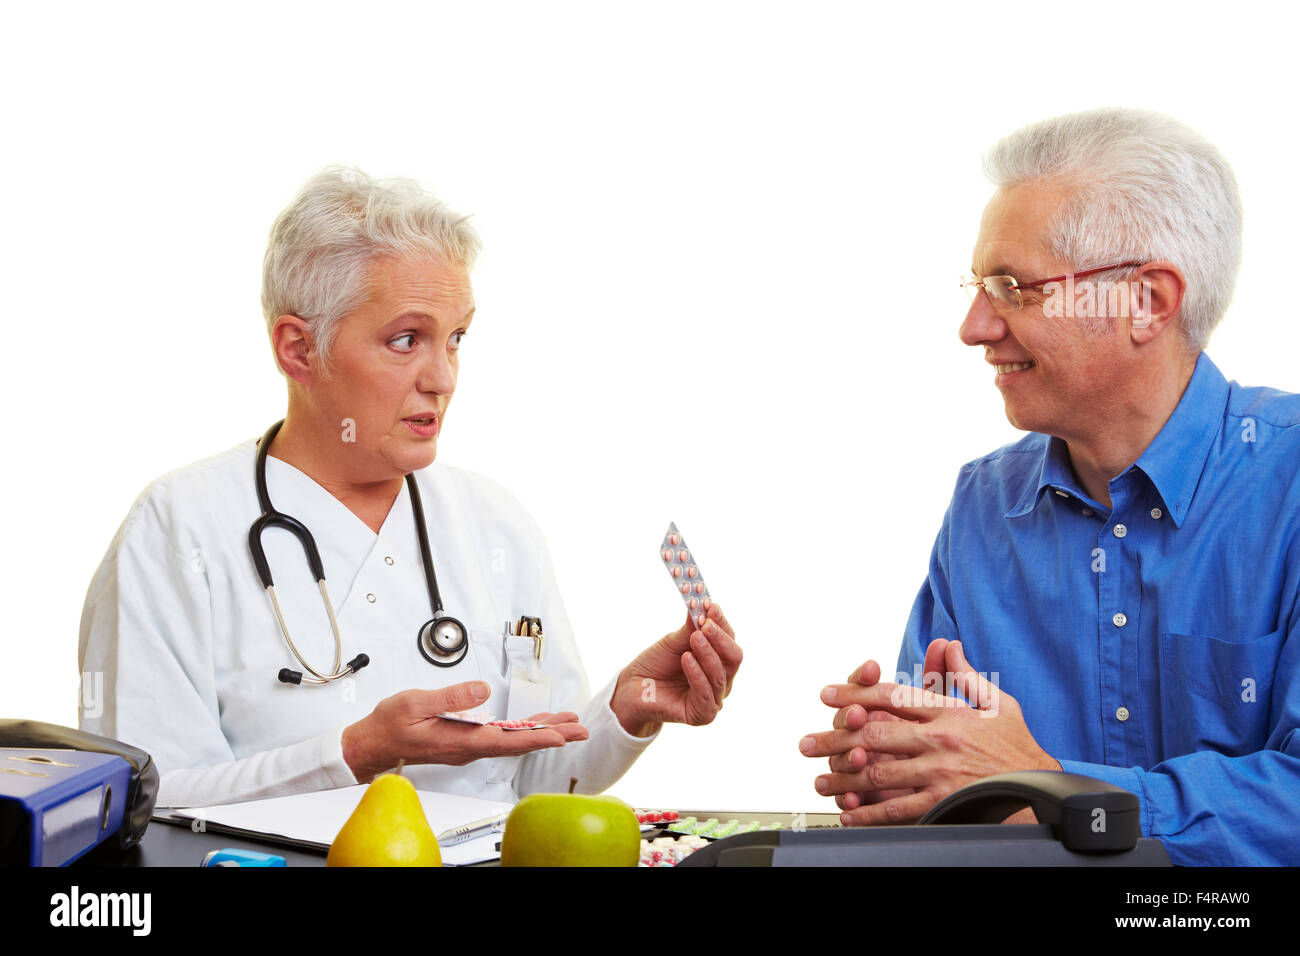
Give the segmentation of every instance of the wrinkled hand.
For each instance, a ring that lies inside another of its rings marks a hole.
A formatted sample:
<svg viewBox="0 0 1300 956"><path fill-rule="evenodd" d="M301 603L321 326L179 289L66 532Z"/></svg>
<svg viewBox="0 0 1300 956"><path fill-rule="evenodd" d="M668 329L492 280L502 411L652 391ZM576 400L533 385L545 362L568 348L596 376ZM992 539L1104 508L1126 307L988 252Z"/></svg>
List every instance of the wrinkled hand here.
<svg viewBox="0 0 1300 956"><path fill-rule="evenodd" d="M1062 770L1059 763L1039 747L1026 725L1018 702L976 673L965 658L959 642L935 641L927 650L925 675L944 674L967 700L926 689L885 683L832 685L823 690L822 700L845 714L841 727L805 738L800 747L807 756L837 757L832 773L818 780L820 793L843 796L847 805L850 794L874 794L876 801L845 808L841 818L846 825L912 823L951 792L990 775L1017 770ZM885 713L888 717L868 719L874 713ZM877 758L854 766L874 754Z"/></svg>
<svg viewBox="0 0 1300 956"><path fill-rule="evenodd" d="M730 690L743 656L733 629L717 604L713 603L706 612L703 626L699 628L689 615L682 627L662 638L639 655L621 672L610 704L624 729L636 736L650 736L665 722L699 725L710 723L716 716Z"/></svg>
<svg viewBox="0 0 1300 956"><path fill-rule="evenodd" d="M486 682L472 681L432 690L405 690L382 700L368 716L343 730L343 757L358 781L364 783L403 760L410 764L443 764L461 766L481 758L520 755L537 750L562 746L568 742L586 739L589 735L573 712L539 714L530 719L549 725L545 728L507 731L500 727L473 725L435 717L437 713L470 710L479 707L491 694Z"/></svg>
<svg viewBox="0 0 1300 956"><path fill-rule="evenodd" d="M840 810L853 810L859 807L914 793L914 788L895 790L862 790L830 793L831 777L824 775L817 778L814 784L819 793L833 795ZM844 752L830 754L829 767L833 773L850 774L857 773L874 763L898 759L895 755L866 750L863 746L854 745ZM832 727L840 730L859 731L870 721L894 721L902 719L884 710L869 712L858 704L837 708ZM869 687L878 683L881 675L880 665L872 659L848 675L848 683ZM816 738L809 736L800 741L800 750L806 754L816 751Z"/></svg>
<svg viewBox="0 0 1300 956"><path fill-rule="evenodd" d="M831 776L818 776L814 784L819 793L833 796L841 810L853 810L864 805L880 803L886 800L915 793L916 787L893 790L865 790L837 792L832 789L836 784ZM832 773L847 774L857 773L872 764L907 757L870 750L855 745L843 752L830 754L828 763ZM833 728L851 731L859 731L870 721L896 721L904 719L884 710L868 711L859 704L837 708ZM928 647L923 670L922 686L942 694L944 688L946 640L935 640ZM849 675L848 683L872 687L880 681L881 666L873 660L869 660ZM810 736L801 740L800 749L806 754L815 755L816 739Z"/></svg>

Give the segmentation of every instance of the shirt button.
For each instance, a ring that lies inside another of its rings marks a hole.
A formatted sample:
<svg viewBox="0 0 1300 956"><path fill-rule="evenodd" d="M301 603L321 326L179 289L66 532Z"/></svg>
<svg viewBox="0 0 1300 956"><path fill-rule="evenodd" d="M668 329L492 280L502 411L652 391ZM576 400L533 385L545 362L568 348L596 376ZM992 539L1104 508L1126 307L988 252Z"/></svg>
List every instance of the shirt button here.
<svg viewBox="0 0 1300 956"><path fill-rule="evenodd" d="M1151 509L1150 514L1153 519L1160 519L1163 513L1161 509L1157 507Z"/></svg>
<svg viewBox="0 0 1300 956"><path fill-rule="evenodd" d="M1093 516L1093 510L1086 507L1082 509L1082 514L1085 516Z"/></svg>
<svg viewBox="0 0 1300 956"><path fill-rule="evenodd" d="M1116 718L1122 722L1129 720L1130 712L1126 707L1120 706L1115 713Z"/></svg>
<svg viewBox="0 0 1300 956"><path fill-rule="evenodd" d="M1126 625L1127 621L1126 615L1122 612L1118 612L1112 617L1113 622L1116 627L1122 627Z"/></svg>
<svg viewBox="0 0 1300 956"><path fill-rule="evenodd" d="M375 603L376 599L376 595L372 593L368 593L366 596L366 600L370 603Z"/></svg>
<svg viewBox="0 0 1300 956"><path fill-rule="evenodd" d="M1115 525L1113 529L1113 535L1118 538L1124 538L1127 532L1127 527L1121 523Z"/></svg>
<svg viewBox="0 0 1300 956"><path fill-rule="evenodd" d="M390 556L385 556L385 563L390 566L394 564L394 559Z"/></svg>

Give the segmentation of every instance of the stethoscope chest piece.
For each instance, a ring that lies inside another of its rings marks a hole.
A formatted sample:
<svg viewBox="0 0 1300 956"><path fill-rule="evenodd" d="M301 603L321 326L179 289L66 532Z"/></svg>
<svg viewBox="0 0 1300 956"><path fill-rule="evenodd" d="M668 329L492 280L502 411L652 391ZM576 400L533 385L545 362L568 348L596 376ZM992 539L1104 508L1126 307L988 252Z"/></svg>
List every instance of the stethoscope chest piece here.
<svg viewBox="0 0 1300 956"><path fill-rule="evenodd" d="M418 649L425 659L436 666L448 667L459 663L468 654L469 644L466 628L460 621L449 616L441 616L430 620L420 630L417 641Z"/></svg>

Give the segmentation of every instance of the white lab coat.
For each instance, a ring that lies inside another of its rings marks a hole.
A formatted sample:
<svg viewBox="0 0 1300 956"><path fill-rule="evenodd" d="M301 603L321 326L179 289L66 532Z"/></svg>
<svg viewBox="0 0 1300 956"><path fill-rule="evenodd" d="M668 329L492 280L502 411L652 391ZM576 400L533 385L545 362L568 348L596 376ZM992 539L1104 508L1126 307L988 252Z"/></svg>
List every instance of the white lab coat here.
<svg viewBox="0 0 1300 956"><path fill-rule="evenodd" d="M551 711L573 710L590 732L590 739L520 757L481 759L465 766L409 765L404 772L418 788L509 801L534 791L566 791L575 776L579 792L600 792L618 780L650 741L624 732L609 706L613 680L592 698L555 580L547 547L533 519L507 491L478 475L437 463L417 473L442 602L471 632L468 658L449 668L432 667L416 649L417 630L432 616L409 495L405 483L378 535L308 475L271 456L267 462L268 491L275 508L304 522L317 542L343 639L343 663L364 651L371 663L352 678L318 686L281 684L276 677L281 667L303 670L288 650L251 559L247 531L261 513L254 484L256 444L252 441L164 476L152 483L134 503L90 585L80 626L81 728L141 747L153 755L161 774L159 806L204 806L357 784L342 755L341 731L398 691L483 679L493 691L484 708L505 718L511 665L526 665L534 643L528 638L503 638L503 624L525 615L542 618L546 638L542 670L551 680ZM323 672L333 662L334 642L319 591L297 538L282 529L268 529L262 539L290 634L306 660Z"/></svg>

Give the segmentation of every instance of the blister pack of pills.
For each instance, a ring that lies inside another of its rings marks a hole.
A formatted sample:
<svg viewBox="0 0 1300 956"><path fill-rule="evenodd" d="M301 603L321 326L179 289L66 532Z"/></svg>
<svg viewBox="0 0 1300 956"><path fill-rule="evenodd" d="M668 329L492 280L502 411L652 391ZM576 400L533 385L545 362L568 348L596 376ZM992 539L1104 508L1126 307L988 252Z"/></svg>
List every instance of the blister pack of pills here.
<svg viewBox="0 0 1300 956"><path fill-rule="evenodd" d="M758 821L744 821L734 818L722 821L715 817L702 821L693 815L669 823L666 828L670 832L700 837L710 840L719 840L735 835L759 831L780 830L785 827L781 822L762 824Z"/></svg>
<svg viewBox="0 0 1300 956"><path fill-rule="evenodd" d="M713 604L708 590L694 556L674 523L670 523L662 544L660 554L666 568L672 577L693 621L701 628L704 623L704 615Z"/></svg>
<svg viewBox="0 0 1300 956"><path fill-rule="evenodd" d="M507 730L516 730L539 729L549 726L532 720L504 720L498 719L486 711L448 712L436 713L436 717L457 722L486 726L495 726Z"/></svg>

